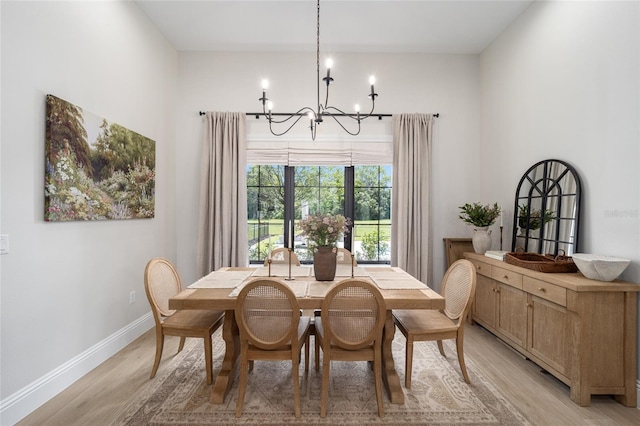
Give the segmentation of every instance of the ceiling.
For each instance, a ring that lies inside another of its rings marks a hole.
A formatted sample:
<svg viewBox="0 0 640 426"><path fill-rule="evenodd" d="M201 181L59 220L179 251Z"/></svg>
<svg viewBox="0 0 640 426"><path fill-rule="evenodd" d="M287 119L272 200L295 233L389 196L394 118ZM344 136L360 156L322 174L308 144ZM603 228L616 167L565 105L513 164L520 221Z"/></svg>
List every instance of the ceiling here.
<svg viewBox="0 0 640 426"><path fill-rule="evenodd" d="M455 0L439 1L412 0L323 0L320 5L320 49L325 52L373 52L478 54L487 46L534 1L530 0L468 1ZM183 0L136 0L137 4L178 51L242 51L246 52L293 51L316 51L316 1L310 0L270 1L224 0L193 1Z"/></svg>

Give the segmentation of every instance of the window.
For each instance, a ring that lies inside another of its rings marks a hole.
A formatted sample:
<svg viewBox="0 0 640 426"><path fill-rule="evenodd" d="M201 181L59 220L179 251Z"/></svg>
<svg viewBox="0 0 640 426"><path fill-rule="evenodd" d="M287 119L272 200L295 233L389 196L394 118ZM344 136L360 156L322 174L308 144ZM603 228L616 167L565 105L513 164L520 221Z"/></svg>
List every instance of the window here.
<svg viewBox="0 0 640 426"><path fill-rule="evenodd" d="M284 208L285 202L284 179L285 167L274 165L247 166L247 198L248 220L248 236L249 258L251 262L264 260L270 251L275 248L284 246Z"/></svg>
<svg viewBox="0 0 640 426"><path fill-rule="evenodd" d="M359 262L368 261L379 263L390 263L391 222L391 166L354 166L354 217L356 226L355 253Z"/></svg>
<svg viewBox="0 0 640 426"><path fill-rule="evenodd" d="M263 263L269 252L277 247L285 247L289 231L285 225L291 220L295 223L309 214L341 214L354 220L355 238L350 234L337 244L352 251L359 263L390 263L391 197L391 166L307 166L249 165L247 169L249 259L251 263ZM301 262L312 262L312 255L307 248L306 242L294 224L294 249Z"/></svg>

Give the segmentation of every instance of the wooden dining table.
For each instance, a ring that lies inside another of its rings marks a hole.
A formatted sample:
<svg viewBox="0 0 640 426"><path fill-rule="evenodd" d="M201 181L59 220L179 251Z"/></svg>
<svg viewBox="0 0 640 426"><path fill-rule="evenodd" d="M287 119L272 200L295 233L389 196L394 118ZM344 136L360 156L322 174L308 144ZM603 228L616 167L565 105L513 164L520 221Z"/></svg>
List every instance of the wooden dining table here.
<svg viewBox="0 0 640 426"><path fill-rule="evenodd" d="M444 309L445 302L442 296L401 269L388 267L354 267L342 264L338 265L335 281L316 281L313 275L313 268L309 266L289 266L285 264L276 264L263 267L240 267L222 268L207 275L191 285L169 300L169 309L226 310L222 334L226 347L224 358L211 392L211 404L222 404L238 373L240 348L239 333L234 313L237 295L244 284L256 278L271 276L280 279L292 288L302 310L320 310L324 295L333 284L347 278L359 278L375 283L383 295L387 310L383 336L382 359L383 379L390 401L397 404L404 404L404 395L399 377L396 371L393 357L392 344L395 334L395 326L392 314L392 309Z"/></svg>

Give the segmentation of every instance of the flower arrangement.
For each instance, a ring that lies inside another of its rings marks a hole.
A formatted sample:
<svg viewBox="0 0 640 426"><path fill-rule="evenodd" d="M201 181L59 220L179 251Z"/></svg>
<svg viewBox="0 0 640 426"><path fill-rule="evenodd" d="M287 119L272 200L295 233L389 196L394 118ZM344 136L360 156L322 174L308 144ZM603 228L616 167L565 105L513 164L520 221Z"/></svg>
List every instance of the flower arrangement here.
<svg viewBox="0 0 640 426"><path fill-rule="evenodd" d="M459 207L460 211L459 218L466 223L479 227L487 227L492 225L501 212L501 209L496 202L492 207L490 204L484 205L477 203L471 204L467 203L464 205Z"/></svg>
<svg viewBox="0 0 640 426"><path fill-rule="evenodd" d="M554 213L550 210L546 210L543 215L540 209L531 209L527 217L527 212L528 206L525 204L523 204L518 206L518 225L524 230L527 226L527 221L529 226L529 230L535 230L539 229L542 225L547 223L555 218Z"/></svg>
<svg viewBox="0 0 640 426"><path fill-rule="evenodd" d="M313 250L320 246L327 246L334 247L342 234L349 233L348 227L351 223L350 219L338 214L339 215L310 215L298 222L298 225L302 231L302 235L306 237L310 244L310 248Z"/></svg>

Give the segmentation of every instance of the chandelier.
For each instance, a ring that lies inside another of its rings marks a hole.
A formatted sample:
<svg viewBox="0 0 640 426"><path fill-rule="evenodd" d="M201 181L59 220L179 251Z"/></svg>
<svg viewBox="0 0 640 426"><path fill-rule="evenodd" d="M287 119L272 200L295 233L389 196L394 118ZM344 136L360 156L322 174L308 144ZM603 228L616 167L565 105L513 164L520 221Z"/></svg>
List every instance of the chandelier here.
<svg viewBox="0 0 640 426"><path fill-rule="evenodd" d="M296 113L278 113L272 112L273 105L266 96L266 91L268 87L268 81L263 79L262 86L262 97L258 99L262 103L263 115L267 118L270 132L275 136L281 136L289 132L302 117L307 116L310 121L311 138L315 141L317 128L323 122L325 117L330 117L337 122L344 131L353 136L359 135L361 121L372 116L375 106L375 99L378 95L374 89L375 78L371 76L369 81L371 90L368 96L371 100L371 109L367 114L361 115L359 105L355 105L353 114L346 113L342 110L336 107L329 105L329 91L330 83L334 80L330 74L332 63L332 59L327 59L326 64L326 76L321 79L326 86L325 104L320 104L320 0L317 0L317 21L316 60L317 82L317 106L315 109L307 106L299 109ZM346 121L353 120L357 125L357 130L351 131L341 122L341 118ZM279 132L274 130L274 125L281 125L286 130ZM281 119L273 118L276 117L285 117Z"/></svg>

